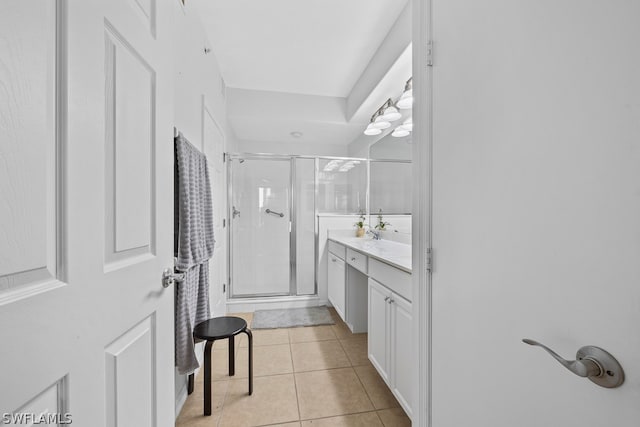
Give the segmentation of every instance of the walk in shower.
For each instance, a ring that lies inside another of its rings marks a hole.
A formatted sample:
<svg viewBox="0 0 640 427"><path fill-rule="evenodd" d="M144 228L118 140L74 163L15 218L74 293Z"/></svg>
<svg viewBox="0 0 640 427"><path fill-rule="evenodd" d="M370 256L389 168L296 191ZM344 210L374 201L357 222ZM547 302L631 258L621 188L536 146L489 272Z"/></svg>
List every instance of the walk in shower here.
<svg viewBox="0 0 640 427"><path fill-rule="evenodd" d="M366 159L240 154L229 154L228 159L230 261L230 297L234 299L281 296L317 296L317 219L319 214L355 214L361 211L367 211L368 195L368 167Z"/></svg>
<svg viewBox="0 0 640 427"><path fill-rule="evenodd" d="M309 295L316 295L315 268L315 200L316 160L312 158L266 155L230 155L228 165L229 170L230 244L230 289L232 298Z"/></svg>

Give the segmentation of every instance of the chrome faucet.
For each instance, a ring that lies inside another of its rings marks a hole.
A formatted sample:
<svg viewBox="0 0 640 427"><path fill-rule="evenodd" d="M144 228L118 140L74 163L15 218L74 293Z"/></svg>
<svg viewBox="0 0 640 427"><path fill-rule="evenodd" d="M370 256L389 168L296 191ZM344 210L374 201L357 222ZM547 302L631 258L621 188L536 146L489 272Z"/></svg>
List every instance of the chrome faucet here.
<svg viewBox="0 0 640 427"><path fill-rule="evenodd" d="M380 231L374 230L375 229L370 229L366 232L369 234L372 234L373 238L373 240L381 240L381 235Z"/></svg>

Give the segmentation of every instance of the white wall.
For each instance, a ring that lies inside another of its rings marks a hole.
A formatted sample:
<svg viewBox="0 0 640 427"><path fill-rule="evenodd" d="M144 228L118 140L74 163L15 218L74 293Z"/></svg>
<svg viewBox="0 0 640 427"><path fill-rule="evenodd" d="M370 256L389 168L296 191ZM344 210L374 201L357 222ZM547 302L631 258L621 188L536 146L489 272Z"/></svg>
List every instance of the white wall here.
<svg viewBox="0 0 640 427"><path fill-rule="evenodd" d="M209 45L198 17L190 7L188 1L186 7L182 7L180 1L174 1L173 20L175 38L173 49L175 79L174 116L174 124L193 145L204 150L203 143L203 107L205 103L216 124L221 130L225 137L229 134L229 127L227 123L223 83L219 67L212 52L205 54L204 49ZM186 376L176 375L176 416L178 415L186 397ZM226 205L226 194L214 195L213 203L217 206ZM216 235L216 239L219 245L222 239L226 239L226 232L222 235ZM197 353L202 361L202 346L199 344ZM223 151L228 151L231 147L225 146ZM213 313L219 315L224 313Z"/></svg>
<svg viewBox="0 0 640 427"><path fill-rule="evenodd" d="M439 427L469 426L524 427L558 426L569 427L636 427L640 418L640 220L640 51L637 45L640 38L640 2L583 0L519 2L491 0L433 0L434 65L433 70L433 246L432 425ZM543 342L567 358L574 358L578 347L596 344L613 354L625 368L626 382L618 389L605 389L573 374L540 349L521 343L523 337Z"/></svg>

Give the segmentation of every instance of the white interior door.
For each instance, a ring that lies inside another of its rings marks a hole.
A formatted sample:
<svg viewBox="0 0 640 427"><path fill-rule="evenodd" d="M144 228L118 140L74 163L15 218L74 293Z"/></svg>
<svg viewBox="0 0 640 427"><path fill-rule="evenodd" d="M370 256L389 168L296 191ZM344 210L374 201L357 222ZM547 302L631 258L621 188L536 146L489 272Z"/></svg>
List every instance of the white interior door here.
<svg viewBox="0 0 640 427"><path fill-rule="evenodd" d="M215 244L214 253L210 261L210 299L212 316L218 316L226 314L226 300L225 296L227 271L226 242L226 178L224 163L224 136L210 111L203 102L203 148L207 158L210 174L213 208L213 219Z"/></svg>
<svg viewBox="0 0 640 427"><path fill-rule="evenodd" d="M0 371L0 412L46 412L79 426L170 426L174 419L173 372L173 289L163 289L160 282L161 270L172 265L173 168L171 64L170 1L95 0L91 1L39 1L5 0L0 5L0 189L0 314L2 353Z"/></svg>
<svg viewBox="0 0 640 427"><path fill-rule="evenodd" d="M432 0L434 53L433 78L433 303L432 418L434 426L566 427L637 426L640 415L640 333L640 219L640 49L639 2L621 1L513 1ZM582 345L598 345L613 354L626 370L626 382L617 389L604 389L569 372L542 350L523 344L521 338L537 339L571 360Z"/></svg>

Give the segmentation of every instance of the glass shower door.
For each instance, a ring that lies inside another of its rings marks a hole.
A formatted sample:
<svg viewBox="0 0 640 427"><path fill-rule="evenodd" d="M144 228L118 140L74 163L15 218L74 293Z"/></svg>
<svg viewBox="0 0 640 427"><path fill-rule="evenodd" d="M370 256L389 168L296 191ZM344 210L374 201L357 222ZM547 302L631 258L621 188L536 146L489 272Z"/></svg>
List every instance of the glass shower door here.
<svg viewBox="0 0 640 427"><path fill-rule="evenodd" d="M231 266L232 270L231 297L289 295L291 291L291 235L291 196L290 192L291 168L289 159L236 159L230 159L231 183Z"/></svg>

